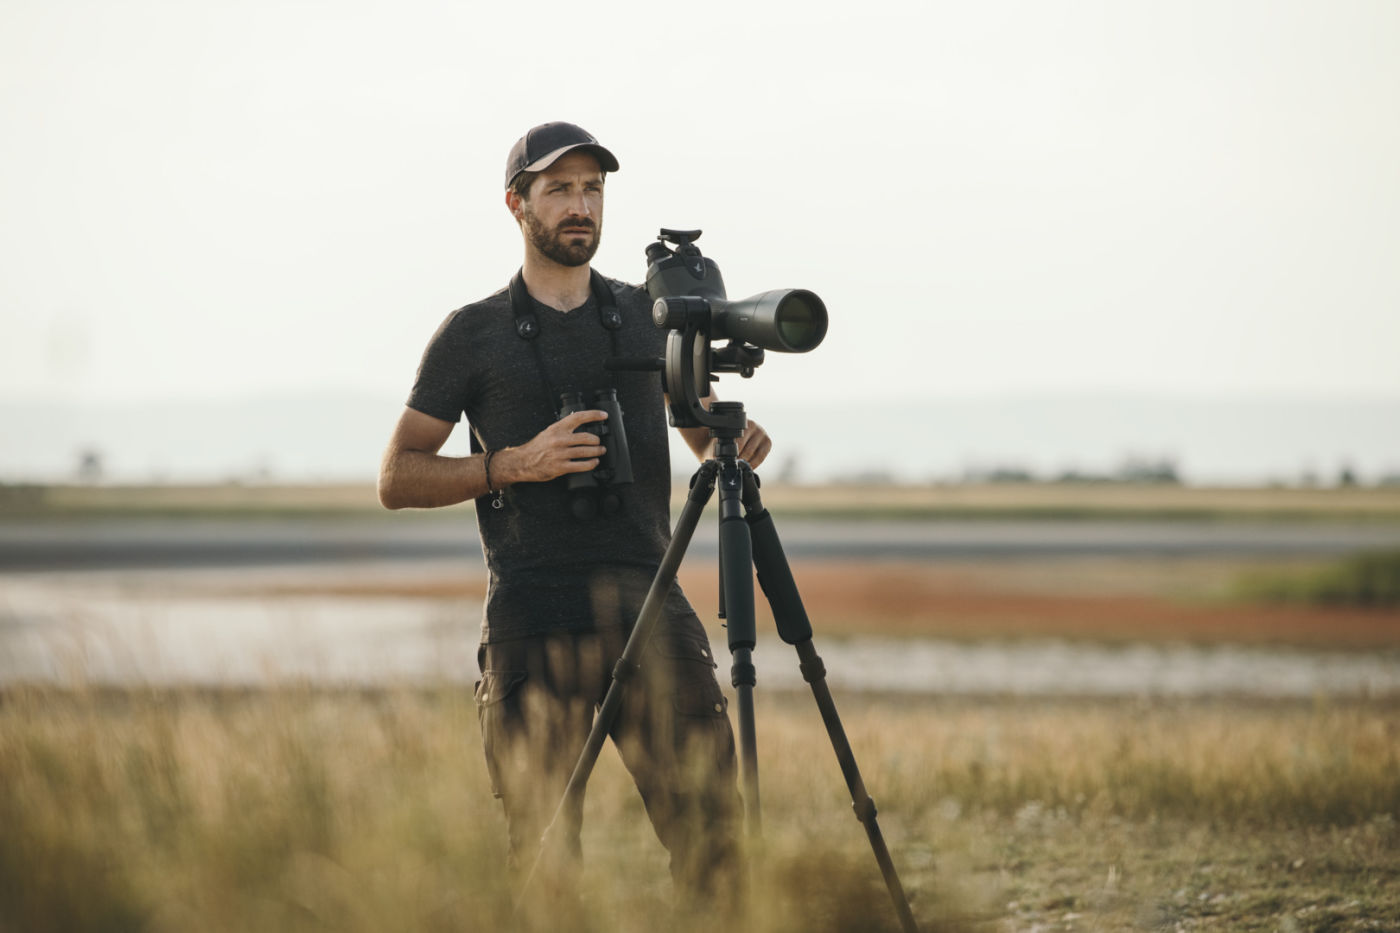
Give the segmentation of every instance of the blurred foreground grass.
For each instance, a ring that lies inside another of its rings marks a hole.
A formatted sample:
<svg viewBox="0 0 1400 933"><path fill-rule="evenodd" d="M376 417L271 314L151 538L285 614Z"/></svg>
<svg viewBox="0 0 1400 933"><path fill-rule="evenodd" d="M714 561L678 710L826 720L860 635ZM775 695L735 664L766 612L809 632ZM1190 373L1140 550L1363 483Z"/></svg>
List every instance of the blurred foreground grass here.
<svg viewBox="0 0 1400 933"><path fill-rule="evenodd" d="M512 929L501 816L487 786L471 697L457 689L363 691L289 687L263 691L10 689L0 694L0 931L411 931ZM896 863L924 929L1397 929L1400 925L1400 733L1394 701L1294 704L1143 701L960 700L862 697L837 698ZM751 931L896 930L891 908L814 706L805 695L760 696L758 730L765 824L764 852L757 854ZM550 929L640 931L670 928L666 861L616 755L606 752L590 785L585 836L588 916L555 917Z"/></svg>

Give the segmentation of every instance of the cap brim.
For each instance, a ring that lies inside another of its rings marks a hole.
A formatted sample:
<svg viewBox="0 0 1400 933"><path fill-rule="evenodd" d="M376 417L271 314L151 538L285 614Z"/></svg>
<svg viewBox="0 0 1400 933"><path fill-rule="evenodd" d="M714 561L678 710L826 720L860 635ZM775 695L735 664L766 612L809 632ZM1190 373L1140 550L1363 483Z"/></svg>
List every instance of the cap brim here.
<svg viewBox="0 0 1400 933"><path fill-rule="evenodd" d="M526 172L539 172L547 168L565 154L576 149L584 149L590 151L597 159L602 170L606 172L616 172L620 168L617 159L605 148L595 143L575 143L551 151L520 170Z"/></svg>

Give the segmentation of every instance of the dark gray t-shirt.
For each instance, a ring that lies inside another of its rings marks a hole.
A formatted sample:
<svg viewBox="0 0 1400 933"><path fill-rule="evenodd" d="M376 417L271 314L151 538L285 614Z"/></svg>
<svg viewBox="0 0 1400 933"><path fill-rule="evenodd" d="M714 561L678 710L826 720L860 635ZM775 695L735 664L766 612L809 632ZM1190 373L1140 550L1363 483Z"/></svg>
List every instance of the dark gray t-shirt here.
<svg viewBox="0 0 1400 933"><path fill-rule="evenodd" d="M600 321L595 298L567 313L530 301L539 322L539 336L529 342L518 335L507 289L460 309L447 316L425 351L407 406L434 417L456 423L464 414L471 428L473 451L524 445L555 419L561 391L616 387L631 454L635 482L615 488L622 502L619 511L585 520L574 518L564 476L545 483L519 483L504 491L504 508L492 508L488 496L476 501L478 525L490 578L482 636L484 643L563 630L580 630L633 622L670 538L670 474L668 429L659 372L607 372L603 366L613 353L611 336ZM667 332L653 325L645 290L608 279L624 324L616 333L618 357L663 357ZM693 614L676 586L667 601L669 612ZM538 363L532 343L538 344L543 366Z"/></svg>

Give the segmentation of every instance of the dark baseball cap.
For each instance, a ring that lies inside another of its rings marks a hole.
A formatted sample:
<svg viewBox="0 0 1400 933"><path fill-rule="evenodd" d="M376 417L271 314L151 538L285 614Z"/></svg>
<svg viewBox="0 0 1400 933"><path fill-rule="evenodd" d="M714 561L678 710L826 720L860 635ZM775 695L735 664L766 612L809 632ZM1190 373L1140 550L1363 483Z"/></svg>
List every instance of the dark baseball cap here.
<svg viewBox="0 0 1400 933"><path fill-rule="evenodd" d="M520 172L536 172L544 170L569 151L584 147L594 154L604 172L616 172L620 166L612 153L601 145L595 137L577 125L565 122L550 122L532 128L512 146L507 162L505 186L507 190Z"/></svg>

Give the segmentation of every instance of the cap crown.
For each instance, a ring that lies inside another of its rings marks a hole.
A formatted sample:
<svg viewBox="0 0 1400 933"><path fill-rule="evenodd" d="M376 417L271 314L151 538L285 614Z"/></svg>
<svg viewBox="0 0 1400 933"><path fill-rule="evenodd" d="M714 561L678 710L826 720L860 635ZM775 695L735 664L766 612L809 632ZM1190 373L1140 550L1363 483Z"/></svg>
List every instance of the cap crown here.
<svg viewBox="0 0 1400 933"><path fill-rule="evenodd" d="M577 125L565 122L550 122L532 128L513 145L507 160L505 183L507 190L520 172L541 172L567 152L580 148L586 148L596 156L604 172L616 172L619 167L616 158L591 134Z"/></svg>

